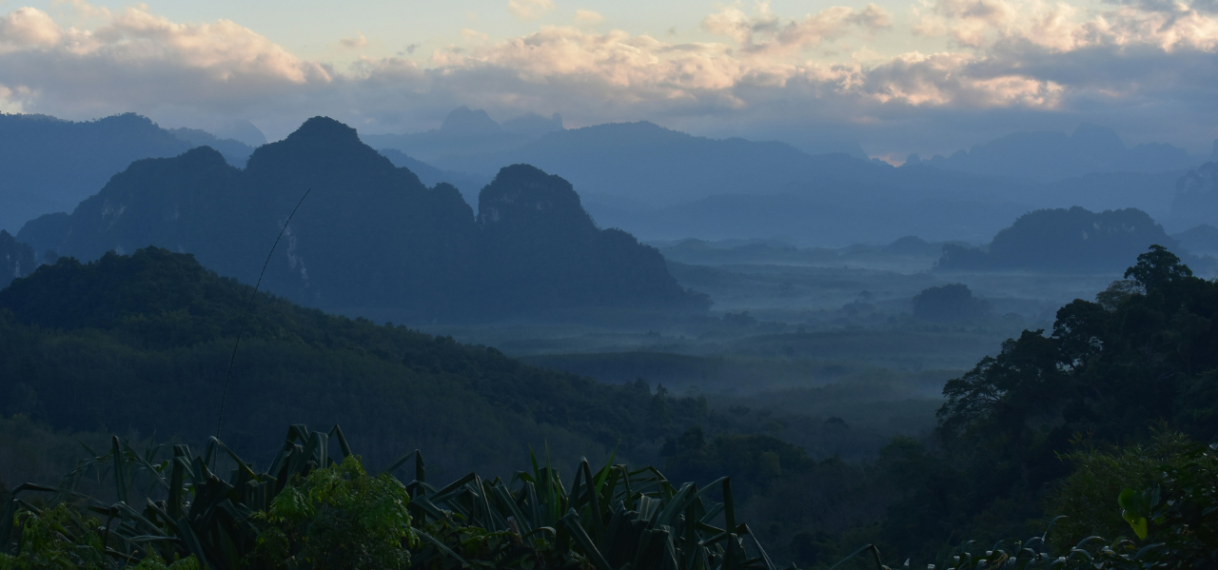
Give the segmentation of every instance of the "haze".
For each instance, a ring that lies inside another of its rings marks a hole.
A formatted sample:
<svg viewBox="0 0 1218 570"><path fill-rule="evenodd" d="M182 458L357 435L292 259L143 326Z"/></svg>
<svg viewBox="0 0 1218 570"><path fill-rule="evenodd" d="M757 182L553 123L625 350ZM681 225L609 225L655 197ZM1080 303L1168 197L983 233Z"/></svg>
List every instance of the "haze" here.
<svg viewBox="0 0 1218 570"><path fill-rule="evenodd" d="M1218 568L1218 165L1218 4L1213 0L925 0L869 3L540 0L284 2L0 2L0 570L405 569L729 570L1017 567L1026 570Z"/></svg>
<svg viewBox="0 0 1218 570"><path fill-rule="evenodd" d="M1059 3L996 0L834 5L826 2L667 3L516 0L512 2L353 2L340 6L268 2L150 3L144 4L57 2L9 7L1 26L0 109L81 119L134 110L170 126L204 127L232 118L248 119L276 140L308 117L321 113L360 127L362 132L408 132L433 128L456 103L484 109L500 120L526 113L561 113L570 127L643 119L696 134L782 140L801 146L827 139L859 143L868 154L899 162L911 153L946 154L1016 130L1070 130L1084 122L1115 128L1132 143L1169 142L1200 154L1215 139L1212 78L1218 28L1213 7L1204 2L1121 2Z"/></svg>

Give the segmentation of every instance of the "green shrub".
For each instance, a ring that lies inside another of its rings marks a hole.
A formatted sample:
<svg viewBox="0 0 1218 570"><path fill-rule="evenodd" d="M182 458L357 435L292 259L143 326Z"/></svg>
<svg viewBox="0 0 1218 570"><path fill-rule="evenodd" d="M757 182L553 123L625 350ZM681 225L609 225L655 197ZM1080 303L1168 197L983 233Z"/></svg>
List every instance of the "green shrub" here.
<svg viewBox="0 0 1218 570"><path fill-rule="evenodd" d="M304 478L286 487L275 498L269 511L258 516L269 524L259 535L255 554L260 568L312 568L316 570L373 568L389 570L407 568L410 564L409 548L417 543L408 508L410 497L403 485L387 473L372 477L366 473L357 456L348 456L342 463L314 470Z"/></svg>

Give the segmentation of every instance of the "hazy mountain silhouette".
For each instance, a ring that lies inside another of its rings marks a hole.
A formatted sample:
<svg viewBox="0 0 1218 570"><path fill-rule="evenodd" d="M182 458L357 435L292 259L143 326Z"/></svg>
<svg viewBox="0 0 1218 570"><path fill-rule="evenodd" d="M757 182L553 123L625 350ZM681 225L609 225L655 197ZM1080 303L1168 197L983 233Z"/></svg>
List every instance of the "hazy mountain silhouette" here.
<svg viewBox="0 0 1218 570"><path fill-rule="evenodd" d="M53 215L29 222L19 235L34 242L35 250L49 249L84 260L96 259L107 251L128 252L150 245L193 254L207 267L247 283L255 283L266 251L307 188L312 192L286 231L263 282L267 289L301 303L339 312L408 319L536 315L540 312L619 306L626 302L639 307L704 307L705 301L682 290L669 275L658 253L619 231L595 229L568 183L525 166L506 168L484 192L484 202L497 208L479 221L453 185L441 184L428 189L412 171L398 167L359 140L354 129L320 116L309 120L284 140L257 148L244 171L229 166L218 152L205 146L173 158L141 160L114 178L99 193L86 200L66 219ZM501 196L516 196L538 210L507 207ZM530 268L522 277L518 267Z"/></svg>
<svg viewBox="0 0 1218 570"><path fill-rule="evenodd" d="M990 175L1015 177L1046 181L1077 177L1096 172L1146 172L1181 171L1193 167L1196 162L1185 150L1168 144L1144 144L1129 148L1113 130L1085 123L1069 135L1059 132L1019 132L976 146L967 151L961 150L948 157L937 155L924 161L912 154L906 164L926 164L941 168Z"/></svg>
<svg viewBox="0 0 1218 570"><path fill-rule="evenodd" d="M1204 164L1182 176L1177 181L1175 197L1171 206L1171 217L1178 226L1187 227L1198 224L1218 224L1218 161L1212 161Z"/></svg>
<svg viewBox="0 0 1218 570"><path fill-rule="evenodd" d="M945 243L937 268L947 270L1016 270L1070 272L1109 272L1122 270L1128 266L1128 261L1156 243L1175 250L1176 244L1152 218L1142 211L1134 209L1112 210L1096 213L1077 207L1067 209L1039 210L1022 215L1009 227L997 233L987 248L979 249Z"/></svg>
<svg viewBox="0 0 1218 570"><path fill-rule="evenodd" d="M501 125L505 132L516 134L531 138L536 138L549 133L565 130L561 115L554 113L548 118L535 113L530 113L525 115L504 121Z"/></svg>
<svg viewBox="0 0 1218 570"><path fill-rule="evenodd" d="M447 183L456 187L470 204L477 203L479 190L491 182L494 177L467 173L442 170L424 162L416 159L399 150L390 148L385 148L378 151L399 168L405 168L416 174L423 183L428 186L434 186L440 183Z"/></svg>
<svg viewBox="0 0 1218 570"><path fill-rule="evenodd" d="M973 296L971 290L964 284L957 283L928 288L913 297L912 301L914 318L941 323L979 319L992 312L992 306L987 301Z"/></svg>
<svg viewBox="0 0 1218 570"><path fill-rule="evenodd" d="M127 167L131 162L142 158L175 156L190 148L190 144L175 137L146 118L133 114L120 115L87 122L72 122L41 115L0 115L0 175L0 228L15 230L28 220L45 213L70 210L77 203L98 190L111 176Z"/></svg>
<svg viewBox="0 0 1218 570"><path fill-rule="evenodd" d="M505 167L479 195L480 272L495 283L501 307L509 311L518 306L556 309L564 306L631 307L654 305L658 301L678 303L687 296L674 282L659 281L658 276L667 275L665 260L657 249L640 245L631 234L616 229L600 230L581 206L580 199L568 181L527 165Z"/></svg>
<svg viewBox="0 0 1218 570"><path fill-rule="evenodd" d="M222 138L205 131L185 128L166 130L144 116L128 113L85 122L73 122L42 115L0 114L0 154L5 158L0 163L0 229L17 230L26 222L44 214L69 211L136 160L176 156L191 148L206 145L218 149L231 164L242 166L254 147L232 138ZM232 124L230 130L245 139L266 141L259 130L247 121Z"/></svg>
<svg viewBox="0 0 1218 570"><path fill-rule="evenodd" d="M33 249L27 244L18 242L15 237L4 230L0 230L0 289L7 287L14 279L26 276L33 272L36 267L36 261Z"/></svg>
<svg viewBox="0 0 1218 570"><path fill-rule="evenodd" d="M203 130L187 128L168 129L171 134L195 147L202 146L209 146L221 153L229 164L240 168L244 167L253 151L254 147L238 140L227 138L220 138L213 134Z"/></svg>
<svg viewBox="0 0 1218 570"><path fill-rule="evenodd" d="M776 142L757 142L736 138L721 140L695 136L661 127L649 122L607 124L550 133L516 148L441 158L430 162L440 168L457 171L489 173L504 164L525 163L559 174L577 186L585 196L593 195L640 201L649 204L666 204L720 194L749 192L770 193L776 188L793 181L826 178L875 180L893 168L841 154L811 156L788 144Z"/></svg>
<svg viewBox="0 0 1218 570"><path fill-rule="evenodd" d="M1218 227L1207 224L1202 224L1180 233L1175 234L1171 237L1184 248L1191 252L1198 254L1218 255Z"/></svg>
<svg viewBox="0 0 1218 570"><path fill-rule="evenodd" d="M563 130L562 119L556 114L549 119L532 114L506 121L502 126L482 110L472 110L464 105L449 113L439 129L410 134L371 134L361 135L361 139L372 147L380 149L394 149L433 164L440 159L492 152L500 152L515 148L549 132Z"/></svg>

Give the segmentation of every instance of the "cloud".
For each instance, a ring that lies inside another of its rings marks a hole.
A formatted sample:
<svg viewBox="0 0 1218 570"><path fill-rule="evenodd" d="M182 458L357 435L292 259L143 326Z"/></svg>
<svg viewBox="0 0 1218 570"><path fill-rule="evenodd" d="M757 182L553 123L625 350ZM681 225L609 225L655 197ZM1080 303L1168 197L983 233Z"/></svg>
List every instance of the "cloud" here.
<svg viewBox="0 0 1218 570"><path fill-rule="evenodd" d="M593 25L598 24L603 22L605 18L599 13L594 11L580 9L576 11L575 18L576 22L583 24Z"/></svg>
<svg viewBox="0 0 1218 570"><path fill-rule="evenodd" d="M552 0L509 0L507 7L508 11L523 21L531 21L539 19L546 13L554 9L554 5Z"/></svg>
<svg viewBox="0 0 1218 570"><path fill-rule="evenodd" d="M764 2L747 12L735 7L721 8L700 21L712 40L685 43L672 34L659 36L593 28L590 13L578 10L572 26L541 26L522 36L493 38L472 30L461 31L464 43L411 57L412 47L391 58L358 57L344 68L303 60L255 31L226 20L187 24L174 22L140 7L100 14L90 29L72 27L34 8L17 8L0 17L0 108L84 118L117 112L239 114L280 135L311 115L326 114L376 132L421 130L459 104L484 108L496 115L561 112L570 124L646 119L707 132L776 133L868 132L917 145L937 137L974 136L983 120L998 132L1077 119L1156 132L1189 132L1195 139L1214 138L1218 111L1211 103L1218 92L1218 19L1201 1L1123 0L1089 8L1034 0L927 0L914 8L912 24L896 24L892 15L876 5L836 6L797 18L779 16ZM879 34L899 40L919 35L930 48L907 52L868 41ZM553 8L552 1L518 0L514 7L530 18ZM361 35L343 41L353 48L368 41Z"/></svg>
<svg viewBox="0 0 1218 570"><path fill-rule="evenodd" d="M339 42L342 47L349 49L359 49L368 46L368 41L364 34L357 32L356 36L351 38L342 38Z"/></svg>
<svg viewBox="0 0 1218 570"><path fill-rule="evenodd" d="M22 7L0 18L0 49L27 49L47 48L59 44L63 36L63 31L49 15L35 8Z"/></svg>
<svg viewBox="0 0 1218 570"><path fill-rule="evenodd" d="M760 2L751 17L736 7L725 7L719 12L706 17L702 23L703 27L713 34L730 38L739 44L744 52L758 54L789 54L807 48L818 46L827 40L837 39L845 35L853 28L874 31L891 27L891 14L874 4L869 4L860 11L844 6L832 7L799 20L786 20L776 17L772 12L767 2Z"/></svg>
<svg viewBox="0 0 1218 570"><path fill-rule="evenodd" d="M1109 5L1108 9L1086 11L1065 3L1048 4L1040 0L936 0L919 7L914 32L926 36L950 38L960 46L986 50L1031 47L1063 52L1096 47L1118 48L1136 46L1149 46L1168 51L1187 49L1211 51L1218 47L1218 24L1207 4L1196 3L1198 7L1180 1L1152 0L1127 0Z"/></svg>
<svg viewBox="0 0 1218 570"><path fill-rule="evenodd" d="M0 83L8 90L4 97L9 107L18 99L27 112L36 111L75 116L136 110L148 114L167 107L202 108L227 111L267 104L268 99L285 96L311 86L331 83L332 72L320 64L303 61L258 33L225 19L205 24L178 24L138 6L116 13L94 9L91 14L103 20L92 30L60 26L47 14L33 8L18 8L0 18Z"/></svg>

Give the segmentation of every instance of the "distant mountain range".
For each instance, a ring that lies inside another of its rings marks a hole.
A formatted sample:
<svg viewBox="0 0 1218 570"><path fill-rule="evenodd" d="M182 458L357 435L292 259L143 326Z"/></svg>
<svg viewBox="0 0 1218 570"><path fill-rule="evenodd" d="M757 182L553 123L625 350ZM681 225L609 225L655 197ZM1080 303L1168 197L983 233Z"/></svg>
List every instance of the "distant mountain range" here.
<svg viewBox="0 0 1218 570"><path fill-rule="evenodd" d="M70 211L77 203L98 191L112 177L138 159L175 156L204 143L217 148L234 164L241 165L252 150L249 146L231 139L221 139L202 131L187 129L165 130L143 116L124 114L86 122L72 122L41 115L0 114L0 228L15 232L24 223L42 214Z"/></svg>
<svg viewBox="0 0 1218 570"><path fill-rule="evenodd" d="M1081 273L1096 272L1119 272L1129 266L1129 259L1135 259L1152 245L1161 245L1172 250L1178 250L1177 242L1167 235L1162 227L1144 212L1134 209L1111 210L1095 213L1076 206L1069 209L1050 209L1034 211L1021 216L1009 227L997 233L986 248L971 248L950 244L943 245L943 255L936 265L939 270L1013 270Z"/></svg>
<svg viewBox="0 0 1218 570"><path fill-rule="evenodd" d="M152 245L194 254L205 266L246 283L257 282L263 258L306 189L311 192L286 230L263 282L267 290L306 305L334 311L413 323L425 319L479 319L562 315L572 311L625 308L702 311L709 303L702 297L682 290L668 273L661 255L622 231L596 228L569 182L526 165L503 168L481 192L477 217L453 186L444 183L428 189L410 170L395 167L389 160L361 142L354 129L327 118L313 118L284 140L261 147L252 154L245 171L230 166L217 151L202 146L174 158L138 160L70 214L48 215L29 222L17 236L38 251L51 250L86 261L112 250L122 253Z"/></svg>
<svg viewBox="0 0 1218 570"><path fill-rule="evenodd" d="M963 240L981 244L1019 215L1036 209L1081 207L1094 211L1137 207L1176 232L1201 223L1218 224L1218 205L1206 206L1203 169L1185 193L1176 187L1181 175L1200 161L1169 145L1141 145L1129 149L1111 130L1086 125L1071 133L1017 133L947 157L910 161L900 168L844 153L814 155L784 143L698 137L643 122L565 129L560 116L529 115L498 123L483 111L462 107L452 111L438 130L402 135L368 134L359 137L399 167L409 168L428 188L447 182L472 206L502 166L526 163L562 177L579 189L583 205L601 227L621 227L647 241L684 238L723 239L781 238L823 246L886 242L910 234L933 240ZM73 123L41 117L5 116L0 123L0 143L18 151L0 166L9 176L0 180L0 227L14 231L24 222L44 213L67 212L138 158L176 156L188 148L206 145L218 150L229 165L243 166L253 147L194 129L165 130L138 116L125 115L88 123ZM46 221L29 232L42 231L53 224Z"/></svg>
<svg viewBox="0 0 1218 570"><path fill-rule="evenodd" d="M516 148L549 133L564 130L562 117L557 114L547 118L533 113L507 121L501 124L493 120L484 110L473 110L463 106L451 111L439 129L410 134L365 134L360 136L364 142L377 149L395 149L425 161L438 164L447 159L503 151Z"/></svg>
<svg viewBox="0 0 1218 570"><path fill-rule="evenodd" d="M1116 132L1108 128L1084 124L1069 135L1061 132L1018 132L975 146L970 150L961 150L948 157L937 155L925 161L915 154L909 157L906 164L911 165L923 164L945 169L986 175L1015 177L1047 182L1085 176L1092 173L1121 172L1153 173L1164 172L1179 172L1190 169L1199 162L1184 149L1167 144L1143 144L1128 148Z"/></svg>

